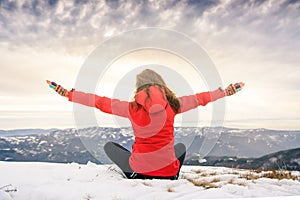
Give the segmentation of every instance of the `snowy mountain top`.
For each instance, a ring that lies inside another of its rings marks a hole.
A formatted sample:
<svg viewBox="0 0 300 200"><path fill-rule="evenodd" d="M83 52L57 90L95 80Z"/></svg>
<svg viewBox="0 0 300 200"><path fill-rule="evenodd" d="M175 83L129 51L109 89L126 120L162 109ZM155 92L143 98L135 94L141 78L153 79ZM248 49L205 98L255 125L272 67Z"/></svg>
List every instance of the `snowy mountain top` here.
<svg viewBox="0 0 300 200"><path fill-rule="evenodd" d="M38 200L42 199L53 200L61 199L66 200L72 200L76 199L83 200L110 199L195 199L222 198L268 197L279 197L294 196L292 197L300 196L300 172L282 172L290 175L292 179L288 179L287 175L282 179L267 178L266 174L272 174L272 172L262 171L254 171L217 167L183 166L179 180L174 181L168 180L132 180L124 179L121 174L119 169L114 165L97 165L91 162L86 165L82 165L74 163L68 164L44 163L0 162L0 200Z"/></svg>

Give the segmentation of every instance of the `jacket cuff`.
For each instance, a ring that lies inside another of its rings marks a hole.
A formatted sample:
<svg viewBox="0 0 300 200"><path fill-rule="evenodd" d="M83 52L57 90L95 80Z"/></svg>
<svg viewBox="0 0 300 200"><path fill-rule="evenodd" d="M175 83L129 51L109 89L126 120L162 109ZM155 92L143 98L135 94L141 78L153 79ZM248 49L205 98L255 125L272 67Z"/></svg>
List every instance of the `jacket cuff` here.
<svg viewBox="0 0 300 200"><path fill-rule="evenodd" d="M215 101L221 98L225 97L225 93L224 92L221 88L220 86L218 89L210 92L211 100L211 101Z"/></svg>
<svg viewBox="0 0 300 200"><path fill-rule="evenodd" d="M72 102L73 100L73 92L76 90L73 88L69 91L68 96L68 100Z"/></svg>

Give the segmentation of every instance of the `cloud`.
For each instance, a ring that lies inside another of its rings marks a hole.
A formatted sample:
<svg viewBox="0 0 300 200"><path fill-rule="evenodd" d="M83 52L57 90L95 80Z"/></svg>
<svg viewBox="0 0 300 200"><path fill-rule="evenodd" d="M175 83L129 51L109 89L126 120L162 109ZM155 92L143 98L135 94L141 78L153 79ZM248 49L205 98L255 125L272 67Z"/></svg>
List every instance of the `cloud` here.
<svg viewBox="0 0 300 200"><path fill-rule="evenodd" d="M1 27L0 37L1 41L9 42L13 45L29 45L38 48L47 48L52 47L56 49L61 48L71 53L78 51L78 55L90 51L89 46L98 44L105 39L105 34L116 29L120 32L142 27L160 27L174 29L185 33L191 37L198 38L203 44L209 35L212 40L223 40L223 42L233 44L237 41L247 44L249 43L263 45L267 47L271 45L279 45L283 48L297 47L299 39L299 24L295 23L299 17L299 1L256 1L252 0L242 1L208 1L180 0L160 1L155 0L149 1L129 1L121 0L117 1L113 0L99 1L76 0L72 1L36 1L6 1L2 0L0 17ZM82 52L83 48L86 48L86 52ZM284 40L283 36L289 38ZM226 40L222 39L226 36Z"/></svg>

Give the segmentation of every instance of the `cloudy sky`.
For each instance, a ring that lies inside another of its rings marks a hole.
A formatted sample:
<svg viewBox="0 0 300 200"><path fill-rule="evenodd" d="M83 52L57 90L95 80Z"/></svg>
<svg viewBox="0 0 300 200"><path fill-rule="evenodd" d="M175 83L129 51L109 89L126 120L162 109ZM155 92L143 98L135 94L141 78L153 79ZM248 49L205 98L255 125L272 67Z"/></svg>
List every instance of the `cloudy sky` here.
<svg viewBox="0 0 300 200"><path fill-rule="evenodd" d="M147 1L105 0L50 0L46 1L30 0L0 0L0 53L1 57L0 68L0 129L39 128L60 128L75 127L73 116L73 105L50 90L45 83L46 79L53 80L68 88L72 88L75 84L78 73L89 54L103 42L127 31L149 27L155 27L177 31L184 34L203 47L213 61L225 87L232 82L243 81L247 84L242 92L232 97L226 98L226 111L225 126L243 128L300 129L300 78L300 0L294 0L151 0ZM151 64L151 58L156 59L155 64L170 65L180 62L166 54L157 52L142 51L116 61L115 67L128 65L136 67L140 65ZM109 79L103 79L97 94L111 96L113 88L112 82L118 82L118 77L112 73L107 75ZM112 125L116 121L107 115L100 114L100 125ZM209 106L199 111L202 116L209 115L210 110ZM191 85L202 84L193 79L189 79ZM173 89L176 93L176 83L170 83ZM199 86L199 90L206 90L205 86ZM193 75L192 71L184 76ZM203 126L207 119L203 117ZM182 68L188 69L183 63Z"/></svg>

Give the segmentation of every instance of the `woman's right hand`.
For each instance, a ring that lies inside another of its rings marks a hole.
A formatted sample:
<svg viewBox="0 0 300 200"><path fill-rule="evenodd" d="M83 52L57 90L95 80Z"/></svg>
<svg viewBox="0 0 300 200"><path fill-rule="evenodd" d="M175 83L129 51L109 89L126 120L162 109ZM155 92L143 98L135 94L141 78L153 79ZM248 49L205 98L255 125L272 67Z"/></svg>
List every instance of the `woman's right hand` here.
<svg viewBox="0 0 300 200"><path fill-rule="evenodd" d="M69 91L61 86L62 85L59 85L54 82L52 82L48 80L46 80L46 81L50 88L51 88L55 91L60 95L67 98L69 97Z"/></svg>

